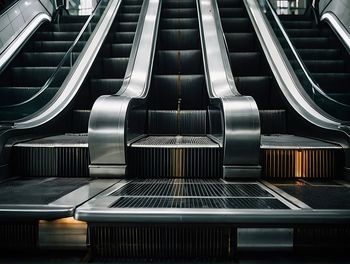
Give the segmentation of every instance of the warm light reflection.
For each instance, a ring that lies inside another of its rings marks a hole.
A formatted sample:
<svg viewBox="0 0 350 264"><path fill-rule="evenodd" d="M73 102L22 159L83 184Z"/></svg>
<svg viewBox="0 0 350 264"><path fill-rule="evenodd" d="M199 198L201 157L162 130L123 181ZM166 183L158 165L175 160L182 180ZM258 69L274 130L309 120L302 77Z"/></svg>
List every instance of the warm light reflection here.
<svg viewBox="0 0 350 264"><path fill-rule="evenodd" d="M76 220L72 217L66 217L68 218L63 218L55 220L50 221L46 220L41 220L40 219L39 224L65 224L69 225L74 224L86 224L86 222Z"/></svg>
<svg viewBox="0 0 350 264"><path fill-rule="evenodd" d="M303 165L303 152L300 150L296 150L295 153L295 177L298 178L303 177L302 173Z"/></svg>

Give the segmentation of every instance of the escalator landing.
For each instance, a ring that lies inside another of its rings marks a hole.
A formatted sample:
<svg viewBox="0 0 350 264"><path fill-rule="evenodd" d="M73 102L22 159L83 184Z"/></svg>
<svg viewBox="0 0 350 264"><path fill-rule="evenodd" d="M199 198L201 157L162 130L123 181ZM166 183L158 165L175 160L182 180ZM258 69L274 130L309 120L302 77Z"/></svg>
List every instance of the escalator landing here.
<svg viewBox="0 0 350 264"><path fill-rule="evenodd" d="M80 220L91 221L125 221L125 220L138 222L147 219L147 221L167 221L176 222L188 221L225 222L226 216L230 216L248 213L249 214L253 213L277 211L290 211L298 208L260 182L248 182L242 181L230 182L220 179L137 179L135 180L122 180L106 192L102 193L90 201L78 208L76 212L76 218Z"/></svg>
<svg viewBox="0 0 350 264"><path fill-rule="evenodd" d="M87 178L73 178L41 177L31 178L23 177L21 178L11 178L0 183L0 217L3 219L9 218L32 219L54 219L72 216L76 207L113 185L118 180L94 180Z"/></svg>

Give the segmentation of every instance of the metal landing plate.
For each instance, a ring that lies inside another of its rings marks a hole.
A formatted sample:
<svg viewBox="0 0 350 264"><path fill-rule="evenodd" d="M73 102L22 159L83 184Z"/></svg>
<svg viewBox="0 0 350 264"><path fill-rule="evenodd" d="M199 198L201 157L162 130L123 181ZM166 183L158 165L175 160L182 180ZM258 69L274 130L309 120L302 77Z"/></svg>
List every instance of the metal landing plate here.
<svg viewBox="0 0 350 264"><path fill-rule="evenodd" d="M262 183L258 182L228 182L220 179L216 180L211 179L207 180L195 179L165 179L153 180L123 180L107 191L102 193L93 199L78 208L75 215L78 220L91 221L125 221L138 222L147 220L147 222L161 222L165 221L178 222L223 222L232 221L232 219L240 220L242 216L254 220L253 215L260 214L268 214L274 211L278 211L286 213L299 208L272 191Z"/></svg>
<svg viewBox="0 0 350 264"><path fill-rule="evenodd" d="M261 135L261 149L339 149L343 148L339 145L333 144L323 141L315 139L297 136L293 135L279 134L275 134L271 135Z"/></svg>
<svg viewBox="0 0 350 264"><path fill-rule="evenodd" d="M92 180L89 178L38 178L23 178L8 179L0 183L0 216L3 220L5 218L28 219L52 219L72 216L76 207L105 190L117 182L116 180Z"/></svg>

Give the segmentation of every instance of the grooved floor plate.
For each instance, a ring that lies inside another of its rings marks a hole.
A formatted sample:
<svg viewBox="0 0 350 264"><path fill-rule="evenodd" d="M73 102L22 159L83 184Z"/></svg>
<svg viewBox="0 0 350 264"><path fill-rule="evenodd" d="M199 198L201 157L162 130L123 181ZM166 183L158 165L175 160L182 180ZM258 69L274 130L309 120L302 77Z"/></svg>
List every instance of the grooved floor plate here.
<svg viewBox="0 0 350 264"><path fill-rule="evenodd" d="M261 135L261 148L264 149L341 149L340 145L333 144L323 141L310 138L301 137L292 135L278 134L272 135Z"/></svg>
<svg viewBox="0 0 350 264"><path fill-rule="evenodd" d="M200 184L189 183L185 181L181 183L159 183L150 185L146 183L144 184L140 182L136 183L132 182L124 186L120 189L111 195L118 196L164 196L183 197L187 196L208 197L273 197L270 193L263 189L257 184L239 184L241 183L233 184L216 184L216 183L200 185Z"/></svg>
<svg viewBox="0 0 350 264"><path fill-rule="evenodd" d="M168 180L163 179L159 180L139 180L131 181L109 195L111 197L116 197L115 202L109 206L112 208L183 208L206 209L287 209L289 208L258 183L254 182L247 183L243 182L226 182L222 180L200 180L172 179Z"/></svg>
<svg viewBox="0 0 350 264"><path fill-rule="evenodd" d="M219 145L207 137L199 136L150 136L143 138L136 142L132 144L132 147L147 148L147 147L152 148L219 148Z"/></svg>
<svg viewBox="0 0 350 264"><path fill-rule="evenodd" d="M288 209L288 207L276 199L248 198L180 198L150 197L121 197L117 202L112 205L112 207L117 208L199 208L222 209Z"/></svg>
<svg viewBox="0 0 350 264"><path fill-rule="evenodd" d="M88 178L24 178L20 179L10 180L0 184L0 204L48 204L75 190L80 187L88 183L90 179Z"/></svg>

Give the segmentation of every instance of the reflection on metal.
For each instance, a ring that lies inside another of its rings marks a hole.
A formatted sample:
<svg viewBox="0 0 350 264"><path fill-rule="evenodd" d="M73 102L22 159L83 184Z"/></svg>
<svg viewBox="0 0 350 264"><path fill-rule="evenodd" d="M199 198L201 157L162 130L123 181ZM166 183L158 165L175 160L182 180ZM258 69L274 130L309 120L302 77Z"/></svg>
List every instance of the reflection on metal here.
<svg viewBox="0 0 350 264"><path fill-rule="evenodd" d="M199 19L204 66L205 70L209 97L212 105L220 109L221 115L217 121L218 115L213 115L210 111L210 127L212 134L216 134L215 127L217 122L221 122L223 141L223 174L225 178L240 177L256 177L260 176L259 158L260 138L260 126L258 108L253 98L248 96L241 96L237 91L232 74L225 42L224 34L221 26L218 8L216 1L212 0L198 0L198 7Z"/></svg>
<svg viewBox="0 0 350 264"><path fill-rule="evenodd" d="M174 177L192 177L207 178L216 175L220 177L222 174L222 156L220 146L207 137L173 136L154 137L150 136L142 139L133 144L129 150L128 154L134 158L129 160L128 167L128 172L129 176L145 178Z"/></svg>
<svg viewBox="0 0 350 264"><path fill-rule="evenodd" d="M335 178L337 176L337 168L341 167L342 163L339 159L339 151L327 149L285 149L265 149L263 152L263 177L268 178L315 178L319 179L326 178Z"/></svg>
<svg viewBox="0 0 350 264"><path fill-rule="evenodd" d="M69 217L51 221L43 220L39 220L39 235L38 244L39 248L44 249L62 249L66 248L73 249L78 249L85 248L86 246L87 224L84 222L76 220L72 217Z"/></svg>
<svg viewBox="0 0 350 264"><path fill-rule="evenodd" d="M126 161L126 148L128 140L140 136L137 130L133 131L134 127L142 126L146 119L146 112L141 108L147 95L151 78L151 73L154 55L159 22L161 1L153 0L146 0L143 4L138 25L136 31L133 45L123 84L120 90L116 95L108 96L103 96L97 99L92 109L89 124L89 129L88 138L91 161L90 172L91 176L123 176L125 173ZM138 107L137 111L131 111Z"/></svg>
<svg viewBox="0 0 350 264"><path fill-rule="evenodd" d="M255 251L255 250L259 251L274 250L272 251L281 250L293 250L293 228L237 228L237 248L239 251L244 250Z"/></svg>
<svg viewBox="0 0 350 264"><path fill-rule="evenodd" d="M333 12L329 11L321 15L321 21L324 21L328 23L333 30L338 36L350 54L350 24L348 28L348 29L343 25L339 19ZM348 12L350 12L350 8L347 8Z"/></svg>

